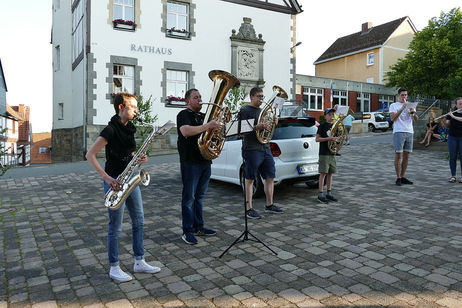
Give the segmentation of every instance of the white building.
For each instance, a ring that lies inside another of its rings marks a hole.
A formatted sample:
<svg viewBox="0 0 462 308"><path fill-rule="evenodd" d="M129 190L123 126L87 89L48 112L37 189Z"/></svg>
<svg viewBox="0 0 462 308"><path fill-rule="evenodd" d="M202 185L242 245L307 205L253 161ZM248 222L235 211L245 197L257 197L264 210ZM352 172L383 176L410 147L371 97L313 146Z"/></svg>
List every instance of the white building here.
<svg viewBox="0 0 462 308"><path fill-rule="evenodd" d="M154 102L153 113L158 115L157 125L161 125L168 120L175 121L177 113L184 107L184 102L172 100L168 97L183 97L187 89L196 88L200 90L204 101L208 101L213 84L208 75L209 71L216 69L227 71L238 77L247 90L256 85L262 86L267 97L271 94L273 85L278 85L290 93L295 93L295 61L292 46L296 44L295 29L295 16L302 11L296 0L127 0L75 0L71 1L53 0L53 26L52 33L53 55L53 135L52 157L54 161L83 159L85 153L114 113L111 96L121 91L139 94L146 98L151 96Z"/></svg>

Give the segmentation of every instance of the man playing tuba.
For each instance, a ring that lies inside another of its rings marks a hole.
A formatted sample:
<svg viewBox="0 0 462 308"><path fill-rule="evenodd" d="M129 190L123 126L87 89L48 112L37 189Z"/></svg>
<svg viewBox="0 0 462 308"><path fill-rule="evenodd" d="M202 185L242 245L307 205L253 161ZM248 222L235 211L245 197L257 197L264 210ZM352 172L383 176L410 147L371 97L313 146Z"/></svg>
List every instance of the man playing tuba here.
<svg viewBox="0 0 462 308"><path fill-rule="evenodd" d="M181 175L183 184L182 199L182 220L183 232L182 239L188 244L193 245L199 243L194 235L216 235L215 230L205 228L202 215L203 199L207 190L211 172L211 161L206 159L201 155L198 144L198 139L201 134L210 129L221 129L222 124L213 119L203 125L205 114L200 112L202 107L201 103L202 101L200 93L197 89L189 89L185 95L185 101L188 107L179 112L177 116L178 144L178 150L180 158Z"/></svg>
<svg viewBox="0 0 462 308"><path fill-rule="evenodd" d="M245 174L246 214L248 218L258 219L262 217L252 207L253 184L259 173L265 181L264 188L266 199L266 204L265 211L269 213L284 213L281 209L273 204L273 198L275 171L275 163L270 148L269 143L263 144L258 140L256 132L261 130L268 129L271 124L267 122L259 123L255 123L261 111L260 106L262 103L264 96L261 88L255 87L250 90L250 104L240 110L238 117L239 121L247 120L254 130L244 135L242 143L242 154L244 162ZM274 120L277 125L277 119L275 116Z"/></svg>

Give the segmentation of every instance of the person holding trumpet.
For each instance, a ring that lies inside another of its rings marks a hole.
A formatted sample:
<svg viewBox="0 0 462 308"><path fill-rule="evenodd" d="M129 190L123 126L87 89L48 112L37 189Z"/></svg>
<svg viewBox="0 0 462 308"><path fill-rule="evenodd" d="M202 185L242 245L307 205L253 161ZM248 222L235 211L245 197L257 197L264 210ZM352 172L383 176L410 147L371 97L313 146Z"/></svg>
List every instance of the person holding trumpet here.
<svg viewBox="0 0 462 308"><path fill-rule="evenodd" d="M458 156L461 164L461 171L462 169L462 97L455 98L455 106L453 111L446 115L445 122L446 126L449 127L448 147L449 151L449 163L450 167L451 175L449 182L453 183L457 182L456 181L457 156ZM459 180L459 183L462 183L462 176Z"/></svg>
<svg viewBox="0 0 462 308"><path fill-rule="evenodd" d="M408 108L406 100L408 95L407 90L401 87L398 91L398 102L391 104L389 109L390 113L390 117L393 122L393 140L395 152L394 166L397 178L395 182L396 186L401 186L403 184L413 184L413 182L407 179L405 175L408 165L409 156L413 148L413 121L418 121L418 116L414 108Z"/></svg>

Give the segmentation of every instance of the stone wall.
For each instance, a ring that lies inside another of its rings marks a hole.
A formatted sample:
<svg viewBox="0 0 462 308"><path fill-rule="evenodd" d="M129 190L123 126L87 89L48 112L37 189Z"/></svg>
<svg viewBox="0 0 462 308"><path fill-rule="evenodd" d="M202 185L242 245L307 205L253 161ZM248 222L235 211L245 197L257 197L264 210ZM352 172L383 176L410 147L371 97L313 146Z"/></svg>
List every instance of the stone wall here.
<svg viewBox="0 0 462 308"><path fill-rule="evenodd" d="M60 162L71 162L85 160L84 155L86 154L86 150L90 149L93 144L96 140L105 125L87 125L86 144L87 142L86 149L84 149L83 142L83 127L79 127L71 129L56 129L52 130L52 147L51 158L53 163ZM155 138L151 145L150 156L177 153L177 131L175 126L167 134ZM97 155L98 158L105 158L105 149L103 148Z"/></svg>
<svg viewBox="0 0 462 308"><path fill-rule="evenodd" d="M83 127L81 126L76 128L56 129L52 129L52 145L51 158L53 163L60 162L68 162L79 161L83 160L84 156L83 151Z"/></svg>

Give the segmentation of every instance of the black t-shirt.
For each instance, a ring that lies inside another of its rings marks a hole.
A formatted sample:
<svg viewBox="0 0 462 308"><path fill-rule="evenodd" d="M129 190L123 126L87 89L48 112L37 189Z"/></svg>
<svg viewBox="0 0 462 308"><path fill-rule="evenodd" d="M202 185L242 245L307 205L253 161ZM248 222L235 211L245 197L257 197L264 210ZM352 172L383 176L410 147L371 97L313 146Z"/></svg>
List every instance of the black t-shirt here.
<svg viewBox="0 0 462 308"><path fill-rule="evenodd" d="M194 126L198 126L202 125L204 120L205 114L200 112L195 112L188 108L178 113L177 118L177 123L178 139L177 144L180 157L180 162L212 163L203 157L200 152L198 144L198 140L200 136L200 134L192 136L185 138L180 131L180 127L184 125Z"/></svg>
<svg viewBox="0 0 462 308"><path fill-rule="evenodd" d="M108 142L105 148L106 161L105 166L105 170L108 175L115 178L122 173L132 158L132 154L136 148L136 144L134 136L136 128L130 121L124 126L120 121L120 117L116 114L101 132L99 136L103 137Z"/></svg>
<svg viewBox="0 0 462 308"><path fill-rule="evenodd" d="M255 130L252 130L251 132L243 134L242 149L244 151L264 151L269 148L269 144L263 144L258 141ZM238 120L248 120L248 122L251 126L255 126L257 124L256 121L262 109L248 105L241 109L238 115Z"/></svg>
<svg viewBox="0 0 462 308"><path fill-rule="evenodd" d="M439 130L438 125L436 122L432 122L431 125L434 126L433 133L435 134L439 134ZM427 128L430 128L430 123L428 123L426 124Z"/></svg>
<svg viewBox="0 0 462 308"><path fill-rule="evenodd" d="M329 137L331 128L332 128L333 123L324 122L320 124L318 128L317 133L320 137L325 138ZM322 141L324 142L320 142L319 151L319 155L333 155L330 151L328 147L328 141Z"/></svg>
<svg viewBox="0 0 462 308"><path fill-rule="evenodd" d="M450 116L448 116L450 115L446 116L446 119L450 120L449 135L455 137L462 137L462 122L459 121L454 119ZM462 117L462 113L456 112L454 112L453 115L457 117Z"/></svg>

